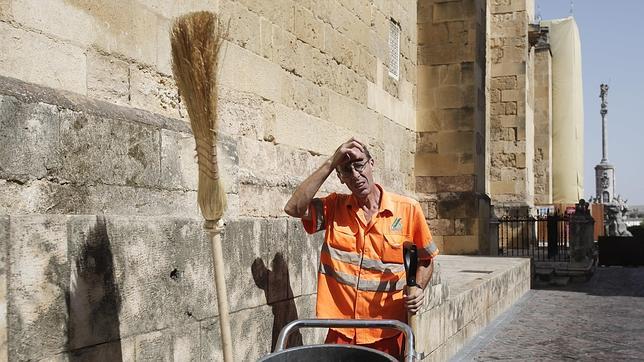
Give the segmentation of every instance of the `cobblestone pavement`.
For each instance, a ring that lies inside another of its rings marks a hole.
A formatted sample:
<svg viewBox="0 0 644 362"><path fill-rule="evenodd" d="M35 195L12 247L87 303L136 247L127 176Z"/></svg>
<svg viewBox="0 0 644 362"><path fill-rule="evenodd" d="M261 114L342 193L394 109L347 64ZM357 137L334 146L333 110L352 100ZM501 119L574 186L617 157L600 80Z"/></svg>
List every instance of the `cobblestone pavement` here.
<svg viewBox="0 0 644 362"><path fill-rule="evenodd" d="M568 360L631 361L644 361L644 268L610 268L598 268L591 280L585 283L571 283L564 287L549 287L531 290L510 309L494 321L458 353L452 360L458 361L525 360L554 361Z"/></svg>

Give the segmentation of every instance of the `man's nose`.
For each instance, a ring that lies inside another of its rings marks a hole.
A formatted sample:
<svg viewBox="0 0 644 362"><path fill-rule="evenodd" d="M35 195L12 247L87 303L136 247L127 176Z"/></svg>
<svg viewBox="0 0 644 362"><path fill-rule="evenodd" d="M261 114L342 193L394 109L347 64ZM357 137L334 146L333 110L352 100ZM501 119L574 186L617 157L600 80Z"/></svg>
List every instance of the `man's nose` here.
<svg viewBox="0 0 644 362"><path fill-rule="evenodd" d="M360 176L361 175L355 168L351 167L351 170L349 176L352 179L358 179Z"/></svg>

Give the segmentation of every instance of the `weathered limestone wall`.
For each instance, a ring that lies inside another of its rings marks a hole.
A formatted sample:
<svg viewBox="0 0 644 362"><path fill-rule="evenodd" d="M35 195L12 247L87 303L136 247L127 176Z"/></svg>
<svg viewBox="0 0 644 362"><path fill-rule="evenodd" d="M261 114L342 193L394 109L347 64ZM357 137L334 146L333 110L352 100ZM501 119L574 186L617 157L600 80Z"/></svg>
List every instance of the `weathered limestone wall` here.
<svg viewBox="0 0 644 362"><path fill-rule="evenodd" d="M534 124L535 130L534 147L535 204L548 204L552 203L552 57L548 44L537 44L535 48L535 58L534 83L535 103Z"/></svg>
<svg viewBox="0 0 644 362"><path fill-rule="evenodd" d="M491 49L491 86L490 90L491 154L490 190L492 201L496 206L531 206L534 202L534 177L533 173L534 139L534 98L532 77L534 73L534 57L528 39L528 25L533 19L534 3L530 0L499 0L492 2L491 10L492 14L490 35Z"/></svg>
<svg viewBox="0 0 644 362"><path fill-rule="evenodd" d="M316 262L321 236L306 237L298 223L287 219L281 209L295 186L351 135L367 142L376 160L376 178L388 189L413 195L416 181L413 172L416 143L416 2L366 1L173 1L121 0L101 3L70 0L34 1L0 0L0 99L0 214L3 258L0 262L0 302L8 325L0 329L0 355L12 359L68 358L116 353L127 359L177 359L180 355L219 361L219 336L207 248L204 243L196 201L196 169L192 137L171 76L168 31L172 17L193 10L215 10L231 25L223 50L220 73L220 164L229 201L224 241L229 299L233 314L236 360L253 360L269 352L277 330L290 320L313 316ZM400 25L400 79L388 75L390 18ZM112 317L109 331L90 331L86 315ZM104 304L72 296L75 287L96 290ZM323 186L323 192L343 189L335 177ZM309 341L321 336L312 332L303 336ZM25 259L37 266L27 272ZM91 259L101 256L102 268ZM182 299L191 293L199 293L189 300Z"/></svg>
<svg viewBox="0 0 644 362"><path fill-rule="evenodd" d="M418 95L417 125L416 190L420 196L435 239L440 249L449 254L487 252L487 216L489 212L489 200L486 195L486 99L485 95L488 76L486 69L486 25L489 11L485 1L446 1L424 0L418 2Z"/></svg>
<svg viewBox="0 0 644 362"><path fill-rule="evenodd" d="M0 232L0 293L5 324L0 335L0 355L13 360L77 357L138 360L147 358L220 360L217 311L208 238L203 233L196 205L192 162L192 136L184 122L67 93L43 88L0 76L0 99L2 180L0 190ZM298 221L227 214L224 242L226 277L234 327L232 336L240 343L235 350L237 360L251 360L270 352L276 331L293 318L312 317L320 236L307 237ZM223 170L232 175L248 171L238 166L239 157L226 138L220 151ZM319 333L303 334L306 342L319 339Z"/></svg>

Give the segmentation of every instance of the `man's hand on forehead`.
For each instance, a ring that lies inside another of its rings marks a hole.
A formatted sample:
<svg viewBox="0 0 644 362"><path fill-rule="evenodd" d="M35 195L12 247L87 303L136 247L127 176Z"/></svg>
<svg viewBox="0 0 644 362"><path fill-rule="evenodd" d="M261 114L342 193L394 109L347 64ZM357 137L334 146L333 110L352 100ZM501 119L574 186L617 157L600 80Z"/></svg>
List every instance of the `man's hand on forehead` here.
<svg viewBox="0 0 644 362"><path fill-rule="evenodd" d="M333 161L334 167L351 162L362 159L366 158L365 155L363 146L361 142L352 137L351 139L339 146L335 153L333 157Z"/></svg>

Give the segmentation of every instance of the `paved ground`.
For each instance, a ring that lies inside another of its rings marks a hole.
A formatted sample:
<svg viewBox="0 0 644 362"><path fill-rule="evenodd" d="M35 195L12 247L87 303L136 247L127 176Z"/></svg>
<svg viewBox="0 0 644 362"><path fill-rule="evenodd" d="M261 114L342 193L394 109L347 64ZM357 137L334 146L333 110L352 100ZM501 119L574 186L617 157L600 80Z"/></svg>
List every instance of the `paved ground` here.
<svg viewBox="0 0 644 362"><path fill-rule="evenodd" d="M572 283L564 287L550 287L531 290L510 309L492 323L459 352L452 360L458 361L523 360L537 360L542 361L557 360L644 361L644 268L611 268L598 268L592 279L585 283Z"/></svg>

